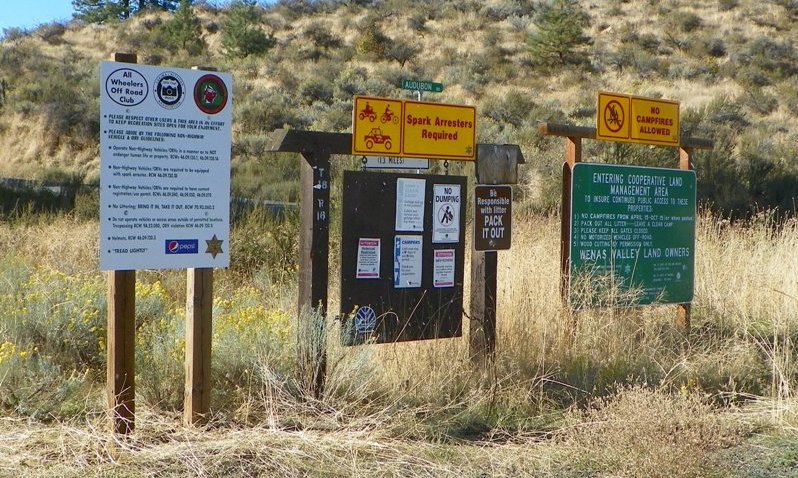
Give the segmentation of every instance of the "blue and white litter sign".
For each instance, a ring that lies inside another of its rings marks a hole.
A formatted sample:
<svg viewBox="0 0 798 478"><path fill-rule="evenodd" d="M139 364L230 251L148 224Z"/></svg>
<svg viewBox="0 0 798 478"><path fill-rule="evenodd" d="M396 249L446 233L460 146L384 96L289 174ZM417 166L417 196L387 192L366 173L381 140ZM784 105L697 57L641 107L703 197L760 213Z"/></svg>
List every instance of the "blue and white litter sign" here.
<svg viewBox="0 0 798 478"><path fill-rule="evenodd" d="M422 250L423 240L421 235L395 235L394 260L394 288L416 288L421 287L422 273Z"/></svg>

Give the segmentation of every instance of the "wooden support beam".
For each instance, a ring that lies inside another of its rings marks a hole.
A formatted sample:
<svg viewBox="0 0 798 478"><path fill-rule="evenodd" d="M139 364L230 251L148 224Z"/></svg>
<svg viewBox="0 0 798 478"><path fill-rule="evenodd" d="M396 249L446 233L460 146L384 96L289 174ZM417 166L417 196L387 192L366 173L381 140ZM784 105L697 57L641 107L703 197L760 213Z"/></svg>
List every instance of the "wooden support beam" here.
<svg viewBox="0 0 798 478"><path fill-rule="evenodd" d="M186 332L185 371L184 423L188 425L205 422L208 416L212 386L211 365L212 321L213 297L213 268L193 268L187 270Z"/></svg>
<svg viewBox="0 0 798 478"><path fill-rule="evenodd" d="M329 155L332 154L351 154L352 150L352 141L350 133L334 133L307 131L288 129L279 129L271 133L271 142L269 150L275 152L293 152L314 154L322 151Z"/></svg>
<svg viewBox="0 0 798 478"><path fill-rule="evenodd" d="M107 401L113 432L123 434L131 433L135 427L135 291L136 273L133 269L124 271L111 271L107 273L107 366L106 389ZM128 63L137 63L137 54L114 53L112 61Z"/></svg>
<svg viewBox="0 0 798 478"><path fill-rule="evenodd" d="M497 293L498 259L496 251L480 251L472 250L471 261L471 284L469 349L472 362L475 366L483 368L494 362L496 347L497 309ZM524 162L524 158L518 145L510 145L478 144L476 161L476 183L486 185L517 184L517 165Z"/></svg>
<svg viewBox="0 0 798 478"><path fill-rule="evenodd" d="M469 339L469 353L472 363L481 368L492 363L495 357L496 339L497 281L498 256L496 251L472 251L471 270L470 326Z"/></svg>
<svg viewBox="0 0 798 478"><path fill-rule="evenodd" d="M213 279L214 273L212 268L188 268L187 275L185 331L186 337L185 361L184 406L183 420L186 426L206 422L208 418L212 388L212 341ZM192 70L217 71L215 67L192 66Z"/></svg>
<svg viewBox="0 0 798 478"><path fill-rule="evenodd" d="M560 289L563 315L565 319L565 330L567 341L575 339L577 328L577 314L572 310L569 299L570 289L570 266L571 218L572 172L575 165L582 161L582 136L566 136L565 141L566 157L563 166L563 176L561 206L561 274Z"/></svg>
<svg viewBox="0 0 798 478"><path fill-rule="evenodd" d="M135 293L136 271L130 271L112 271L107 274L108 281L107 304L107 381L106 386L107 400L113 432L127 435L135 429Z"/></svg>
<svg viewBox="0 0 798 478"><path fill-rule="evenodd" d="M677 304L677 310L676 325L677 329L684 333L685 335L689 335L691 327L691 303ZM693 147L683 147L679 148L679 161L678 168L682 170L693 170L694 166L692 154L693 152Z"/></svg>
<svg viewBox="0 0 798 478"><path fill-rule="evenodd" d="M571 125L542 122L538 124L538 131L540 135L560 136L573 138L588 139L596 139L596 128L592 127L577 126ZM712 149L715 143L711 140L698 138L682 137L680 146L684 148L701 149Z"/></svg>
<svg viewBox="0 0 798 478"><path fill-rule="evenodd" d="M309 332L304 339L308 341L300 347L300 363L313 365L312 392L317 399L322 395L326 378L326 352L325 341L326 318L328 303L329 256L330 178L330 154L321 151L314 154L304 153L300 168L300 195L299 280L298 314L301 319L305 318L314 322L306 325Z"/></svg>

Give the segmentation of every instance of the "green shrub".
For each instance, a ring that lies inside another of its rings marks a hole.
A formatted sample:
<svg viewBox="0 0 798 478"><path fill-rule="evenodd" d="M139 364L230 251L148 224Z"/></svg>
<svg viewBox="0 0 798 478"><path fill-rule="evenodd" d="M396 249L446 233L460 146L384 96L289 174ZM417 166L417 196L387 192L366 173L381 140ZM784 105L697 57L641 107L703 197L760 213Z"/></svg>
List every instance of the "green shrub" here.
<svg viewBox="0 0 798 478"><path fill-rule="evenodd" d="M172 45L182 49L192 54L197 54L205 49L205 43L202 37L202 30L199 18L196 15L190 0L180 0L179 6L168 21L162 25L162 31L169 40Z"/></svg>
<svg viewBox="0 0 798 478"><path fill-rule="evenodd" d="M528 49L533 57L539 64L547 66L584 65L589 63L586 57L586 47L592 43L591 38L585 35L584 30L589 25L589 17L576 0L555 0L546 3L535 19L536 31L529 35L527 42Z"/></svg>
<svg viewBox="0 0 798 478"><path fill-rule="evenodd" d="M315 102L322 102L326 104L331 104L333 99L334 88L329 79L321 77L310 77L302 82L299 87L299 97L304 103L309 104Z"/></svg>
<svg viewBox="0 0 798 478"><path fill-rule="evenodd" d="M399 63L400 67L404 67L406 62L413 60L418 54L421 49L409 43L402 41L394 41L391 45L386 54L387 57Z"/></svg>
<svg viewBox="0 0 798 478"><path fill-rule="evenodd" d="M760 88L753 88L747 90L742 96L742 103L750 109L750 110L759 115L767 115L773 112L778 106L779 102L777 98L773 95Z"/></svg>
<svg viewBox="0 0 798 478"><path fill-rule="evenodd" d="M392 43L391 39L386 36L381 30L377 24L373 23L366 26L357 37L355 41L355 49L359 55L377 60L381 60L386 59Z"/></svg>
<svg viewBox="0 0 798 478"><path fill-rule="evenodd" d="M682 11L678 11L669 15L668 19L670 24L682 32L686 33L690 33L702 27L702 21L700 16L692 12Z"/></svg>
<svg viewBox="0 0 798 478"><path fill-rule="evenodd" d="M718 6L721 11L730 11L738 7L739 5L739 0L718 0Z"/></svg>
<svg viewBox="0 0 798 478"><path fill-rule="evenodd" d="M136 374L137 394L150 406L164 410L182 410L184 394L184 372L185 348L184 309L178 308L159 280L149 284L137 280L136 287Z"/></svg>
<svg viewBox="0 0 798 478"><path fill-rule="evenodd" d="M497 99L490 99L484 103L481 109L481 114L500 123L512 125L518 127L528 119L528 115L533 112L536 105L532 99L531 95L522 92L514 91L509 91L503 98Z"/></svg>
<svg viewBox="0 0 798 478"><path fill-rule="evenodd" d="M221 23L222 36L221 43L222 49L227 56L238 58L243 58L251 55L256 56L264 54L277 43L272 34L268 35L259 27L258 23L261 16L261 10L256 4L254 0L236 0L228 6L227 18Z"/></svg>
<svg viewBox="0 0 798 478"><path fill-rule="evenodd" d="M60 22L52 22L40 26L36 29L36 33L47 43L51 45L58 45L63 43L63 35L66 31L66 26Z"/></svg>
<svg viewBox="0 0 798 478"><path fill-rule="evenodd" d="M231 235L232 241L231 248L237 252L231 258L230 270L244 277L250 277L262 269L266 269L277 277L281 277L291 281L297 271L298 245L298 216L288 208L283 214L278 216L262 207L255 207L236 222Z"/></svg>

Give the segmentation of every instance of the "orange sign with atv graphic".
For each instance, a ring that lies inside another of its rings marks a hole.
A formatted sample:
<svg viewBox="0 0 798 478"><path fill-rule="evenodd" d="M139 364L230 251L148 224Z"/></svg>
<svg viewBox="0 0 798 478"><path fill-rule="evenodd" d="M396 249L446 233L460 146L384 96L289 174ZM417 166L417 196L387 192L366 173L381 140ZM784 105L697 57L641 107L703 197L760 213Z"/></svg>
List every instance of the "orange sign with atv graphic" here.
<svg viewBox="0 0 798 478"><path fill-rule="evenodd" d="M476 148L476 108L469 106L456 105L360 96L354 96L352 151L352 155L387 156L433 159L474 160Z"/></svg>
<svg viewBox="0 0 798 478"><path fill-rule="evenodd" d="M354 101L353 124L353 154L374 155L388 156L401 154L402 125L401 120L403 112L403 102L399 100L357 96Z"/></svg>

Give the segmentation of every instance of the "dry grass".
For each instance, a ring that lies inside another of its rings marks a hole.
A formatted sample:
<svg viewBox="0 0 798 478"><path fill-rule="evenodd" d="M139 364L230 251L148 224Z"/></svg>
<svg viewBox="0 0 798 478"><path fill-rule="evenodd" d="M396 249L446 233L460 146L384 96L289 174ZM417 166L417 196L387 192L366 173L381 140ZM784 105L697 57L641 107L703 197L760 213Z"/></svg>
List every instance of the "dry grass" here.
<svg viewBox="0 0 798 478"><path fill-rule="evenodd" d="M336 426L332 428L296 430L266 425L241 428L218 422L201 429L178 426L176 418L139 412L139 431L127 438L107 434L102 416L77 422L43 425L10 419L0 419L0 472L29 476L216 476L421 477L463 477L584 476L585 472L609 476L698 476L713 452L737 442L748 429L718 413L697 399L677 397L639 389L623 391L587 412L572 414L571 423L546 438L519 435L502 442L433 442L387 436L378 427ZM386 417L361 417L360 426L370 419Z"/></svg>
<svg viewBox="0 0 798 478"><path fill-rule="evenodd" d="M793 224L779 231L764 223L749 227L731 226L702 216L699 229L694 338L686 342L673 328L673 307L657 307L626 311L603 309L581 313L576 336L568 339L558 305L558 218L528 216L516 220L513 249L500 254L498 359L487 375L474 372L468 360L467 339L341 348L334 324L327 339L329 367L327 392L318 402L304 392L301 383L282 375L265 359L258 364L236 409L217 409L209 426L199 429L181 427L179 415L140 404L136 433L127 440L109 435L103 413L47 424L10 418L0 420L0 472L34 476L460 476L708 476L719 471L716 454L747 439L753 430L779 430L790 437L798 423L794 390L796 379L792 346L798 268L791 253L796 237ZM14 257L74 274L96 274L96 225L62 217L46 221L0 225L7 260ZM292 311L295 293L289 288L263 302ZM232 293L226 274L220 274L219 295Z"/></svg>

